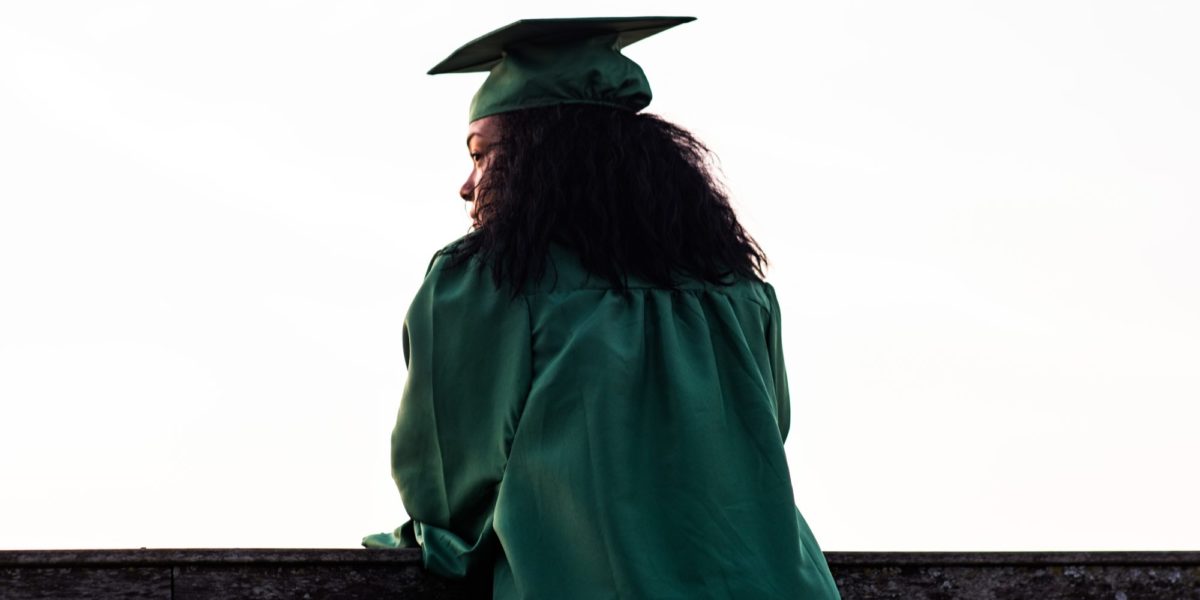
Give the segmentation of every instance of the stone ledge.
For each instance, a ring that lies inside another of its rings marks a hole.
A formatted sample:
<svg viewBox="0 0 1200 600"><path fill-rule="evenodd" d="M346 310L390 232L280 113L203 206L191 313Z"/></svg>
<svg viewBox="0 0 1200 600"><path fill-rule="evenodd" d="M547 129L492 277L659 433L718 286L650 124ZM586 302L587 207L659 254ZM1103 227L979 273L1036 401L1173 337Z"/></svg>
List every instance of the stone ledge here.
<svg viewBox="0 0 1200 600"><path fill-rule="evenodd" d="M421 567L417 550L313 549L147 549L139 550L88 550L0 551L0 600L61 599L230 600L280 598L348 600L372 598L459 600L473 597L461 584L428 575ZM829 552L827 557L845 599L945 600L956 599L1002 600L1100 598L1135 600L1200 599L1200 552Z"/></svg>

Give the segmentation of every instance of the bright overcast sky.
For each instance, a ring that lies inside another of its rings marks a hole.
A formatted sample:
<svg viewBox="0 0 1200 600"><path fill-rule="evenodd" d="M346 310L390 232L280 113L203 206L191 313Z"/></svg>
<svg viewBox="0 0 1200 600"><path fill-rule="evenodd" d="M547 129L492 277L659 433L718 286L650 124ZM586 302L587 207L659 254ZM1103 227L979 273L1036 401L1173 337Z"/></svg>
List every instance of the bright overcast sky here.
<svg viewBox="0 0 1200 600"><path fill-rule="evenodd" d="M464 145L468 101L482 75L428 77L423 73L461 43L521 17L686 14L700 19L631 47L656 89L650 110L690 128L717 151L740 213L773 260L769 278L779 290L794 408L789 450L797 502L827 550L1195 549L1199 547L1200 359L1200 4L1188 1L643 2L111 2L0 3L0 548L157 547L353 547L364 534L392 529L406 518L388 471L388 439L404 380L402 318L433 251L467 231L468 221L455 193L470 168Z"/></svg>

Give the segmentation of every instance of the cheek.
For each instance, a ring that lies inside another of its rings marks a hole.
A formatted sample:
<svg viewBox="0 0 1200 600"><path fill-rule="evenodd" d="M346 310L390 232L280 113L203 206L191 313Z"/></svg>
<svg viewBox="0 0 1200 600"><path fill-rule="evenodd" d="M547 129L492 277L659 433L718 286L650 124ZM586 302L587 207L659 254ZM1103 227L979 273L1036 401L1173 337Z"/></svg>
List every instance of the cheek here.
<svg viewBox="0 0 1200 600"><path fill-rule="evenodd" d="M487 183L487 177L489 172L486 163L480 163L472 172L472 179L473 183L477 188L482 184Z"/></svg>

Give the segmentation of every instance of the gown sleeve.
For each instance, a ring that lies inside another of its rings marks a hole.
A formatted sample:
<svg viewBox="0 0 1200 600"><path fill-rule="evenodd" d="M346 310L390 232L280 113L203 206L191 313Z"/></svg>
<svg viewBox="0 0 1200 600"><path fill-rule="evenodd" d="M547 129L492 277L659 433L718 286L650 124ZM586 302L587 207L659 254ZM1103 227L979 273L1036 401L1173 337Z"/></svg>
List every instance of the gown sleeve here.
<svg viewBox="0 0 1200 600"><path fill-rule="evenodd" d="M410 521L392 533L364 537L363 544L369 547L421 546L426 568L445 577L465 577L474 565L487 562L495 543L492 522L498 486L504 473L512 440L530 384L531 360L529 314L526 300L495 288L489 272L474 261L451 267L446 256L436 256L410 308L405 321L404 348L408 374L392 439L392 472Z"/></svg>
<svg viewBox="0 0 1200 600"><path fill-rule="evenodd" d="M790 425L790 398L782 346L781 323L781 315L780 308L774 288L769 283L765 287L770 307L770 318L767 330L767 345L771 369L773 376L777 419L782 439L786 440Z"/></svg>

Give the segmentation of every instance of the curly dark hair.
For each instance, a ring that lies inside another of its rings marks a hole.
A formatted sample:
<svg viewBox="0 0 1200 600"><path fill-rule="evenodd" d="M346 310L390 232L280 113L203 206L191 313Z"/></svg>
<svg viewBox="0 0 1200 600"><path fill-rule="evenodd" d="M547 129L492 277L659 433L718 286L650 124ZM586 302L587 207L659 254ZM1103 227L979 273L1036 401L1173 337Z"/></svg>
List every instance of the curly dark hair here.
<svg viewBox="0 0 1200 600"><path fill-rule="evenodd" d="M523 283L544 277L549 244L557 243L575 252L585 269L612 282L618 290L626 290L631 275L671 289L685 276L723 286L739 278L762 278L767 260L762 250L739 223L723 187L713 174L712 152L689 132L654 115L592 105L563 105L497 114L501 138L478 190L476 211L478 226L451 250L454 265L477 255L490 265L497 288L511 281L515 295Z"/></svg>

